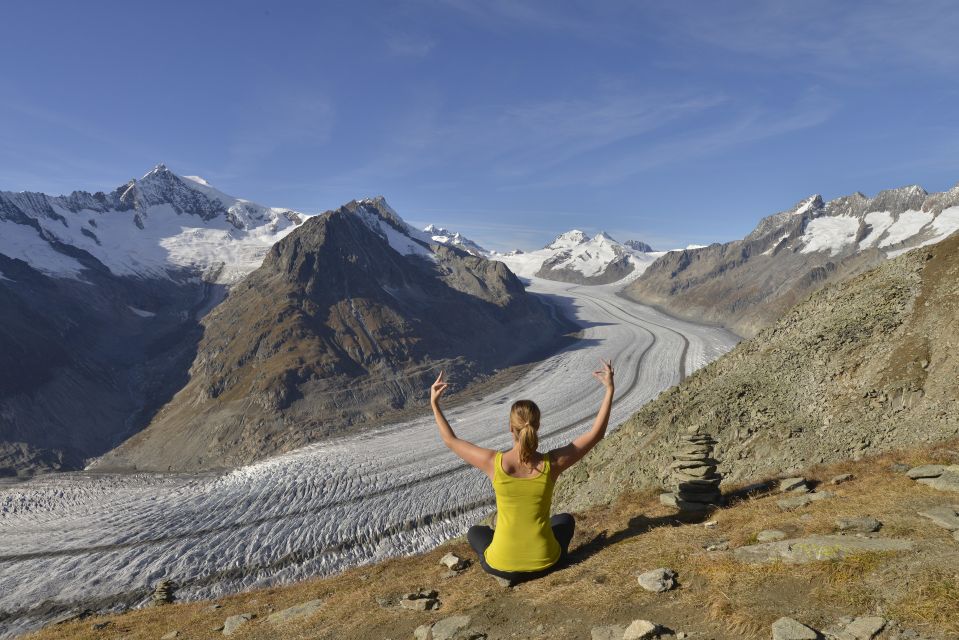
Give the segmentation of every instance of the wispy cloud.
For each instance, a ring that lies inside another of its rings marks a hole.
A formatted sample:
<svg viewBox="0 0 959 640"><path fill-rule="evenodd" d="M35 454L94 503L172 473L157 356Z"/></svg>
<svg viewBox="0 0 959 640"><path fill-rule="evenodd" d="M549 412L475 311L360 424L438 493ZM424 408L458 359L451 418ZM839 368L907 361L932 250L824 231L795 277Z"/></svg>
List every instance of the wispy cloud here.
<svg viewBox="0 0 959 640"><path fill-rule="evenodd" d="M776 61L780 69L802 69L816 73L849 76L867 69L870 73L887 74L890 67L912 69L921 73L938 73L959 68L959 47L952 46L959 28L959 5L949 0L929 0L919 3L908 3L886 0L858 3L848 3L819 0L796 2L788 0L772 0L767 2L723 6L722 11L702 11L700 7L682 3L673 3L664 8L660 19L668 22L679 36L726 50L759 57L765 62Z"/></svg>
<svg viewBox="0 0 959 640"><path fill-rule="evenodd" d="M420 58L427 56L435 47L435 42L431 39L425 37L404 33L391 33L386 40L386 44L389 51L393 56Z"/></svg>

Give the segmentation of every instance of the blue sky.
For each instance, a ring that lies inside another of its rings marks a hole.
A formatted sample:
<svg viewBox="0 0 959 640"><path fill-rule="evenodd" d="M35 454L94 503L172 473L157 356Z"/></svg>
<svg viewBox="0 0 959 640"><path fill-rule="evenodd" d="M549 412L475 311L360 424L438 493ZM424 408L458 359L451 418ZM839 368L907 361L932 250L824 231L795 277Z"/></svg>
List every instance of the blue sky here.
<svg viewBox="0 0 959 640"><path fill-rule="evenodd" d="M959 179L959 4L952 2L521 2L517 0L410 2L32 2L4 3L0 62L0 189L57 192L110 189L162 162L180 174L199 174L226 192L270 205L322 212L357 197L381 194L410 222L443 224L495 249L535 248L565 229L606 230L619 239L638 238L662 248L741 238L762 216L785 209L814 192L828 197L919 183L930 191L948 189Z"/></svg>

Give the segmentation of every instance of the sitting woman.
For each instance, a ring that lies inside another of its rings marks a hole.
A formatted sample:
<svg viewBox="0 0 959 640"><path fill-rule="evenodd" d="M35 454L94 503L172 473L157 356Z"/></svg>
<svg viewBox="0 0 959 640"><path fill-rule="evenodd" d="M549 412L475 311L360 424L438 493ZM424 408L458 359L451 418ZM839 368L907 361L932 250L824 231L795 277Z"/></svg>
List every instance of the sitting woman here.
<svg viewBox="0 0 959 640"><path fill-rule="evenodd" d="M536 404L529 400L518 400L511 407L509 422L513 445L509 451L503 452L481 447L456 437L440 409L439 400L447 386L442 371L431 388L431 403L440 434L445 444L468 463L483 471L491 479L496 498L497 524L495 531L488 526L474 525L468 530L467 539L478 556L480 564L487 573L515 582L539 577L566 561L575 523L573 517L567 513L550 516L553 487L558 476L578 461L605 436L614 393L612 362L603 362L602 370L592 372L605 388L605 395L591 429L567 444L544 453L537 452L540 412Z"/></svg>

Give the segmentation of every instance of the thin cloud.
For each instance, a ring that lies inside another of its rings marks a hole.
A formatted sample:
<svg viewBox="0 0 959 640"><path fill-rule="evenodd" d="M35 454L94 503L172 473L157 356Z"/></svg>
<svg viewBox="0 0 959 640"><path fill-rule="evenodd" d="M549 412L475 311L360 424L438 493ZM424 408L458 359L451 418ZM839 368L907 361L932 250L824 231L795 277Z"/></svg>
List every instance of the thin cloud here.
<svg viewBox="0 0 959 640"><path fill-rule="evenodd" d="M429 39L408 34L394 34L387 38L386 44L389 51L393 56L420 58L427 56L435 47L435 42Z"/></svg>

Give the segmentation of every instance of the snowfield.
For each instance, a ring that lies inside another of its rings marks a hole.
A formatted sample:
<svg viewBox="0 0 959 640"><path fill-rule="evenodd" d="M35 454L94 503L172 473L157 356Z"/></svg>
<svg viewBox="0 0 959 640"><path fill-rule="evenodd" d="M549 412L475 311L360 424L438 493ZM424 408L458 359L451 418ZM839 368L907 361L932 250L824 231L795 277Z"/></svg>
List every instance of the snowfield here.
<svg viewBox="0 0 959 640"><path fill-rule="evenodd" d="M163 577L179 583L178 599L197 599L320 575L398 555L424 551L460 534L493 509L494 501L489 479L443 446L431 415L420 418L313 445L220 475L100 475L88 473L53 475L18 484L0 485L0 635L9 636L36 627L56 615L75 608L115 609L146 604L153 585ZM563 444L588 428L602 398L601 389L591 374L602 358L613 358L617 373L617 391L609 431L662 391L732 348L739 338L723 330L681 321L614 295L618 285L588 287L534 279L529 290L542 295L584 327L583 339L534 366L525 377L493 394L446 412L457 435L486 447L505 450L511 446L507 418L512 401L532 397L542 407L541 451Z"/></svg>

